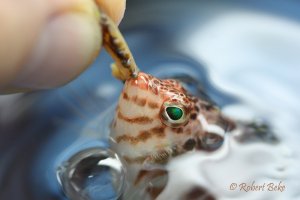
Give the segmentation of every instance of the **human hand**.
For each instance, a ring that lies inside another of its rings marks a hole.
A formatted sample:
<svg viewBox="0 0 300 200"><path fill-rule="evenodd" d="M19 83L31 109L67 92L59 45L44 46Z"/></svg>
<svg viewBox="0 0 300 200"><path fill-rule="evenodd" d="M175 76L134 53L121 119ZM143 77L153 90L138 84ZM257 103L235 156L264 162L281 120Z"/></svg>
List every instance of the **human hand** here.
<svg viewBox="0 0 300 200"><path fill-rule="evenodd" d="M53 88L64 84L75 78L88 67L97 55L102 45L101 27L99 26L98 9L95 0L25 0L21 1L1 0L0 6L0 93L7 93L24 91L29 90ZM102 9L117 23L119 23L124 13L126 0L96 0Z"/></svg>

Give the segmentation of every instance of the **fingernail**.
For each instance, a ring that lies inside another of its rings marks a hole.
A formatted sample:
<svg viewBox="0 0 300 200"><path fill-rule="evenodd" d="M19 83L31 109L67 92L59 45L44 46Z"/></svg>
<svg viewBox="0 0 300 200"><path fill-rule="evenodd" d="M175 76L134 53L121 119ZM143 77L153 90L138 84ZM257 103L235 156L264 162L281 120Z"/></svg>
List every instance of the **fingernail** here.
<svg viewBox="0 0 300 200"><path fill-rule="evenodd" d="M56 15L52 17L46 24L40 34L29 58L13 85L15 87L38 89L43 89L56 87L64 84L76 77L91 63L98 53L101 46L102 37L99 25L96 17L88 16L81 13L71 13L73 12Z"/></svg>

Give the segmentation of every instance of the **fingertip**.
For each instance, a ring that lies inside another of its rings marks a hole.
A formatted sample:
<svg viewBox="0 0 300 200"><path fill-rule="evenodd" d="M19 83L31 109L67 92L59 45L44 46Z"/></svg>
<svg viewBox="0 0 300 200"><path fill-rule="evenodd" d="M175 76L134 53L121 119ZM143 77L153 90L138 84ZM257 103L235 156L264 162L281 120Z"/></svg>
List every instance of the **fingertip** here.
<svg viewBox="0 0 300 200"><path fill-rule="evenodd" d="M96 0L97 4L99 5L101 9L103 9L105 13L109 15L115 23L119 24L121 21L124 15L125 10L126 6L126 0Z"/></svg>
<svg viewBox="0 0 300 200"><path fill-rule="evenodd" d="M18 88L46 89L60 86L67 83L76 77L87 68L98 54L101 46L101 38L102 38L98 22L88 16L82 16L77 13L67 13L58 16L49 21L41 34L31 55L27 63L22 68L22 70L13 82L12 86Z"/></svg>

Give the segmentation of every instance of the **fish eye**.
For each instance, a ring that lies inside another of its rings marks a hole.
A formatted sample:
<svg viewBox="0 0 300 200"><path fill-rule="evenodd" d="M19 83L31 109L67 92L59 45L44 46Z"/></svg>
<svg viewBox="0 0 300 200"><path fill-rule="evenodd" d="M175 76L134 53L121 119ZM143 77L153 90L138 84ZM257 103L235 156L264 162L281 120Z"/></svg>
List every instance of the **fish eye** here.
<svg viewBox="0 0 300 200"><path fill-rule="evenodd" d="M175 121L178 120L180 120L183 116L183 110L180 108L175 106L171 106L166 108L166 112L169 118Z"/></svg>
<svg viewBox="0 0 300 200"><path fill-rule="evenodd" d="M163 123L168 126L173 127L178 127L186 123L187 121L186 110L183 106L176 104L168 103L164 103L163 107L161 111L162 113L161 115Z"/></svg>

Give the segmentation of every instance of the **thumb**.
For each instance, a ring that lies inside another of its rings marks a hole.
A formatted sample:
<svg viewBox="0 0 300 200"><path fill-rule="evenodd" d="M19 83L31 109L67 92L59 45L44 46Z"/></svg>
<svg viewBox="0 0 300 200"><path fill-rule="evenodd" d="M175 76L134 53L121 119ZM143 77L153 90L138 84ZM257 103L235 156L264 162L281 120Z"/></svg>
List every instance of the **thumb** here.
<svg viewBox="0 0 300 200"><path fill-rule="evenodd" d="M99 15L97 6L93 0L27 0L21 1L2 0L0 3L0 21L1 25L0 36L0 92L13 92L26 89L42 89L55 87L66 83L80 74L91 63L98 53L101 47L102 36L99 24ZM119 22L123 15L125 7L125 0L97 0L101 8L109 14L115 21Z"/></svg>

